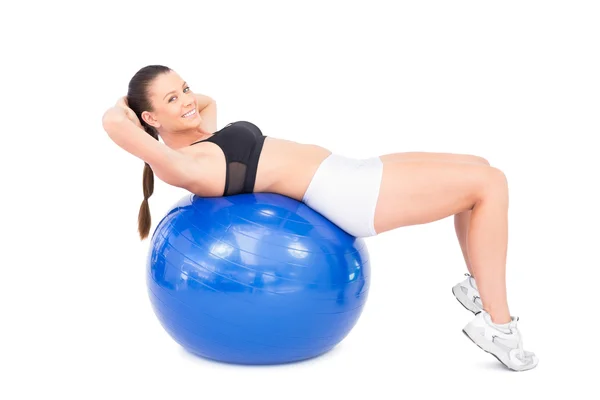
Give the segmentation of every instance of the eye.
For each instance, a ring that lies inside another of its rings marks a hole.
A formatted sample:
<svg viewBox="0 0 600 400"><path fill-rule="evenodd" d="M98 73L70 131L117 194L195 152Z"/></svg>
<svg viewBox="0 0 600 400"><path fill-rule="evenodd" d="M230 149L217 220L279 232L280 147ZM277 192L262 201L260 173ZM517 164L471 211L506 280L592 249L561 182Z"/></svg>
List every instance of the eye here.
<svg viewBox="0 0 600 400"><path fill-rule="evenodd" d="M185 89L184 87L184 93L185 91L186 90L191 90L189 86L188 85ZM172 102L170 101L176 97L177 96L174 96L170 98L169 101L170 102Z"/></svg>

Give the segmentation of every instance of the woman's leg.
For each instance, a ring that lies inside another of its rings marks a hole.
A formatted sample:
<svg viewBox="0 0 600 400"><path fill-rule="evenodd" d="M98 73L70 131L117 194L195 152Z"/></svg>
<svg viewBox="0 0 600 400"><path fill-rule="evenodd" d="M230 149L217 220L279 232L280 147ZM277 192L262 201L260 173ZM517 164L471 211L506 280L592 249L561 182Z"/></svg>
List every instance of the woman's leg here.
<svg viewBox="0 0 600 400"><path fill-rule="evenodd" d="M471 163L490 166L489 161L482 157L466 154L443 153L425 152L405 152L403 153L397 153L387 154L380 157L384 163L387 162L426 161L450 162ZM467 248L467 234L472 211L469 210L454 214L454 222L455 230L466 266L471 276L475 277L471 264Z"/></svg>
<svg viewBox="0 0 600 400"><path fill-rule="evenodd" d="M511 320L507 302L505 280L508 225L508 187L505 175L499 170L491 166L472 163L455 163L432 161L417 161L391 162L383 158L383 177L375 215L375 230L380 233L403 226L429 223L467 211L471 211L471 218L466 236L470 261L484 308L491 316L494 323L505 323Z"/></svg>
<svg viewBox="0 0 600 400"><path fill-rule="evenodd" d="M443 153L427 152L401 152L397 153L393 153L380 156L380 158L386 162L424 161L453 162L466 163L470 163L486 165L490 165L489 161L482 157L466 154Z"/></svg>

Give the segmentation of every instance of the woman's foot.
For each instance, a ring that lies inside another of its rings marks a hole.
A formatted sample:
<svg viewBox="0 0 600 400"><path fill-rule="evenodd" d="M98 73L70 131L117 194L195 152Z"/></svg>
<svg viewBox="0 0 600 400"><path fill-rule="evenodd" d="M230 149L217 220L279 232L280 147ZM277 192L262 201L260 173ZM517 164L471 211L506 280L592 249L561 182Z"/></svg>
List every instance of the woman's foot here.
<svg viewBox="0 0 600 400"><path fill-rule="evenodd" d="M475 314L483 311L483 307L481 299L479 295L475 280L470 274L466 273L467 278L463 281L455 285L452 289L453 294L462 305L467 309Z"/></svg>
<svg viewBox="0 0 600 400"><path fill-rule="evenodd" d="M537 366L539 360L534 353L523 350L522 343L522 336L517 327L518 317L511 317L511 322L504 324L497 324L493 323L489 314L485 310L477 313L475 319L465 326L463 333L482 349L487 352L493 355L503 364L510 369L516 371L522 371L531 369Z"/></svg>

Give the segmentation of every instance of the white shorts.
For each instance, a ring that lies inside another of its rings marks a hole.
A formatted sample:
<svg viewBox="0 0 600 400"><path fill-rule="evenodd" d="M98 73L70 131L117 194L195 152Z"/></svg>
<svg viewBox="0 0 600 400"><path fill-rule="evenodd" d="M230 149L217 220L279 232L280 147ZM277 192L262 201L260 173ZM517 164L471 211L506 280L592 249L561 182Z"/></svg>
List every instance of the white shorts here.
<svg viewBox="0 0 600 400"><path fill-rule="evenodd" d="M375 236L374 217L380 189L383 172L383 164L379 157L360 159L351 158L335 154L331 154L321 163L303 197L303 202L352 236L359 237Z"/></svg>

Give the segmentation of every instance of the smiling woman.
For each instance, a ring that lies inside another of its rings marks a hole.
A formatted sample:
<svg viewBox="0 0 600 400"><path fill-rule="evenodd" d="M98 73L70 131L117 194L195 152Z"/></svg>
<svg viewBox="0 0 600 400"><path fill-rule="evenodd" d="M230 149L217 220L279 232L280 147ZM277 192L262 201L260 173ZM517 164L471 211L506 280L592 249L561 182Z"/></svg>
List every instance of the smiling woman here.
<svg viewBox="0 0 600 400"><path fill-rule="evenodd" d="M190 138L197 139L199 135L209 135L216 130L216 102L208 96L200 94L194 94L180 76L168 67L156 65L147 67L139 71L130 81L127 96L119 101L116 106L106 112L103 117L103 126L113 141L130 153L145 161L143 176L143 189L144 199L141 204L138 219L139 230L143 234L149 230L151 222L148 200L154 189L154 172L162 180L174 186L187 187L191 172L195 170L190 159L176 150L189 144ZM148 135L141 134L134 125L141 127ZM159 132L162 139L166 146L158 145Z"/></svg>
<svg viewBox="0 0 600 400"><path fill-rule="evenodd" d="M535 368L538 361L534 354L523 350L515 319L508 309L505 280L508 224L508 183L505 174L480 157L462 154L426 153L394 153L359 159L336 154L316 144L300 143L264 135L259 127L249 121L235 121L216 132L216 106L212 99L195 95L183 79L168 67L151 65L140 69L129 82L128 105L106 113L103 122L105 129L117 144L146 163L144 171L144 198L138 217L138 229L142 240L148 236L150 227L148 200L153 191L154 173L166 183L183 188L200 197L218 197L249 193L269 192L301 201L352 236L359 238L373 236L401 227L428 223L454 215L457 236L468 267L476 281L477 293L461 284L453 292L461 304L473 312L478 304L484 309L463 331L475 342L510 368L520 370ZM505 347L497 347L493 337L504 339Z"/></svg>
<svg viewBox="0 0 600 400"><path fill-rule="evenodd" d="M147 91L148 97L152 104L152 109L142 107L139 111L139 115L144 122L155 129L161 131L161 137L166 144L170 146L180 147L179 142L176 138L182 138L181 133L187 130L196 135L198 129L208 134L216 131L216 102L209 96L194 93L189 85L176 73L172 71L168 73L161 74ZM130 83L128 98L130 98L130 106L138 115L135 105L135 99L133 94L137 93ZM178 132L177 136L169 135L169 132ZM182 145L188 144L185 141Z"/></svg>

